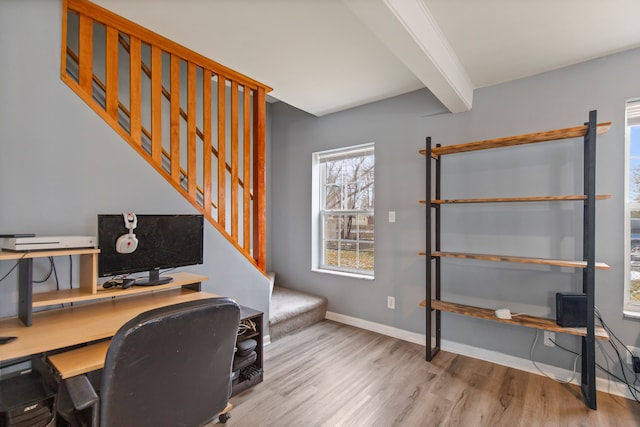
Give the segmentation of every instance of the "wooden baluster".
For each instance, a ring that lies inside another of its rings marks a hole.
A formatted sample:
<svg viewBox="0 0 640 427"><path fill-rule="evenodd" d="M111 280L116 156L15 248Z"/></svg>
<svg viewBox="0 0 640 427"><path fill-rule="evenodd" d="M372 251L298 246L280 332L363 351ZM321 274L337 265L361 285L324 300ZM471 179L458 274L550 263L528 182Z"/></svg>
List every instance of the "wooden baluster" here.
<svg viewBox="0 0 640 427"><path fill-rule="evenodd" d="M71 53L71 50L69 46L68 33L68 15L71 11L66 9L66 5L67 4L63 3L62 22L62 42L61 51L60 72L64 81L65 76L68 76L67 70L68 52Z"/></svg>
<svg viewBox="0 0 640 427"><path fill-rule="evenodd" d="M79 23L79 84L82 90L91 98L92 96L92 85L93 73L92 69L93 57L93 20L85 15L80 14Z"/></svg>
<svg viewBox="0 0 640 427"><path fill-rule="evenodd" d="M187 165L188 193L195 201L196 195L197 173L196 132L196 119L197 115L196 106L196 66L193 62L188 62L187 73Z"/></svg>
<svg viewBox="0 0 640 427"><path fill-rule="evenodd" d="M211 216L212 212L212 197L211 193L212 189L212 108L212 84L211 86L212 73L210 70L204 69L203 74L203 152L203 206L207 215Z"/></svg>
<svg viewBox="0 0 640 427"><path fill-rule="evenodd" d="M237 242L238 240L238 210L239 206L238 195L238 138L239 131L238 126L238 112L239 108L238 101L238 83L232 80L231 87L231 207L232 211L231 224L231 234L233 239Z"/></svg>
<svg viewBox="0 0 640 427"><path fill-rule="evenodd" d="M266 228L266 205L265 160L266 132L265 130L266 120L266 95L264 87L258 87L254 100L254 183L253 187L254 195L254 207L253 211L254 225L253 241L254 249L253 256L256 261L258 267L264 272L266 267L266 244L265 240Z"/></svg>
<svg viewBox="0 0 640 427"><path fill-rule="evenodd" d="M251 105L250 100L251 90L246 86L244 87L243 108L243 121L244 128L243 147L244 151L243 156L243 240L243 248L248 252L250 251L251 231L251 190L250 186L251 166L251 114Z"/></svg>
<svg viewBox="0 0 640 427"><path fill-rule="evenodd" d="M175 55L171 55L170 66L170 141L170 168L172 180L178 184L181 178L180 173L181 166L180 161L180 125L181 121L180 94L180 58Z"/></svg>
<svg viewBox="0 0 640 427"><path fill-rule="evenodd" d="M151 67L152 71L151 82L151 146L152 144L151 153L152 159L156 166L160 167L162 158L162 52L160 48L153 46L151 48Z"/></svg>
<svg viewBox="0 0 640 427"><path fill-rule="evenodd" d="M141 120L142 93L141 74L141 42L139 38L130 35L129 46L129 54L130 102L130 134L133 141L137 146L141 146L142 127Z"/></svg>
<svg viewBox="0 0 640 427"><path fill-rule="evenodd" d="M118 123L118 45L118 30L112 27L106 27L106 110L107 114Z"/></svg>
<svg viewBox="0 0 640 427"><path fill-rule="evenodd" d="M225 229L226 219L226 138L226 79L222 76L218 74L218 222L222 228Z"/></svg>

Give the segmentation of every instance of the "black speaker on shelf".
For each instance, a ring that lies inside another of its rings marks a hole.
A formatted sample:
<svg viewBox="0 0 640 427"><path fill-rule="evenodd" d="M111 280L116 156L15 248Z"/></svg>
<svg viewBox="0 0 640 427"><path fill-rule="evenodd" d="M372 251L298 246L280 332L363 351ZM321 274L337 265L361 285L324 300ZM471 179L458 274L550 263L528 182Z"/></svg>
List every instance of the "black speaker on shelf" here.
<svg viewBox="0 0 640 427"><path fill-rule="evenodd" d="M582 293L556 293L556 323L562 327L586 327L587 323L587 315L586 311L587 305L586 294Z"/></svg>

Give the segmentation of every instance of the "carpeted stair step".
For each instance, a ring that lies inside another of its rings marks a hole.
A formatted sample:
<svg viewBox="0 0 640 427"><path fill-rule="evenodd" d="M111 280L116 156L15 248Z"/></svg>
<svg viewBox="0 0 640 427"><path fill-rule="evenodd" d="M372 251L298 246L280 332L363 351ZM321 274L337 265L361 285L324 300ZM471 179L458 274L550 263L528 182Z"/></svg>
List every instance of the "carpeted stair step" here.
<svg viewBox="0 0 640 427"><path fill-rule="evenodd" d="M271 297L269 323L269 333L272 341L299 330L307 327L325 318L327 309L328 302L326 298L297 291L277 286L274 286Z"/></svg>

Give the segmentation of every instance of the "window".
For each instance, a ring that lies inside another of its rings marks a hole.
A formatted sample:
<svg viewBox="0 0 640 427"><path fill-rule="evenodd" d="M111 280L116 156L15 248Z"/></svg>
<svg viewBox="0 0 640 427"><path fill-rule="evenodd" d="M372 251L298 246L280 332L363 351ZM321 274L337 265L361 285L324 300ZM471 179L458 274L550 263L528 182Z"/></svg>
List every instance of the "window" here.
<svg viewBox="0 0 640 427"><path fill-rule="evenodd" d="M624 311L627 316L640 317L640 100L626 102L626 169L627 173L626 188L626 203L625 216L626 229L625 252L626 256L625 263L627 275L625 283Z"/></svg>
<svg viewBox="0 0 640 427"><path fill-rule="evenodd" d="M374 168L375 162L374 143L341 149L313 153L313 162L312 257L312 270L368 278L374 278Z"/></svg>

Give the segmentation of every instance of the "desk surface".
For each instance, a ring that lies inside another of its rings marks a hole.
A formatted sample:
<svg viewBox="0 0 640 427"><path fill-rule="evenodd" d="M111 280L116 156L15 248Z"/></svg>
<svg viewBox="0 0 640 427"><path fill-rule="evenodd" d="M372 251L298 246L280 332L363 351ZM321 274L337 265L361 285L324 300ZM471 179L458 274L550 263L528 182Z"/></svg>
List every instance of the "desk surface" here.
<svg viewBox="0 0 640 427"><path fill-rule="evenodd" d="M218 295L178 288L151 292L141 295L123 297L86 304L34 313L32 327L25 327L17 317L0 320L0 335L19 337L16 341L0 346L0 361L22 357L102 339L112 337L122 325L135 316L147 310L181 302L217 297Z"/></svg>
<svg viewBox="0 0 640 427"><path fill-rule="evenodd" d="M49 356L48 360L55 368L62 379L64 379L103 368L111 340L104 340L93 344ZM244 306L240 306L240 320L263 314L261 312Z"/></svg>

